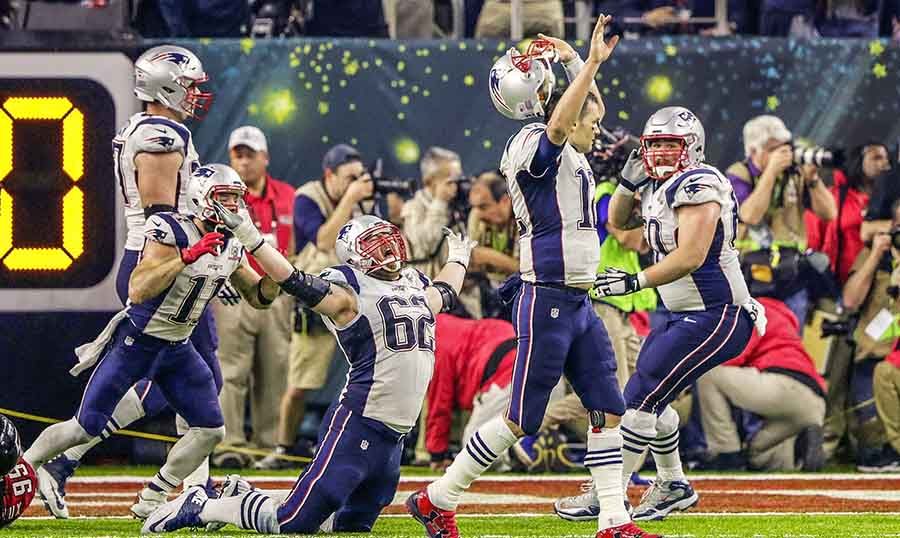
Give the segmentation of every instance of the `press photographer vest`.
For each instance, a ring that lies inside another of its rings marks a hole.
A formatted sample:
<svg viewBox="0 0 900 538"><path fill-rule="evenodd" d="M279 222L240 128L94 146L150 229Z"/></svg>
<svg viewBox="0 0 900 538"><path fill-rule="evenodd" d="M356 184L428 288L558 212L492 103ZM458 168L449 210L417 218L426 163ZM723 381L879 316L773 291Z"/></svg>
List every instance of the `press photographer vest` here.
<svg viewBox="0 0 900 538"><path fill-rule="evenodd" d="M293 259L294 266L305 272L316 275L326 268L339 264L333 245L327 251L318 249L315 239L313 237ZM295 191L295 196L305 195L315 203L326 220L333 214L336 208L327 193L322 179L305 183Z"/></svg>
<svg viewBox="0 0 900 538"><path fill-rule="evenodd" d="M806 249L807 237L804 216L804 182L798 174L789 174L785 180L783 175L776 179L769 206L761 223L752 226L742 223L739 229L738 239L735 245L741 253L769 247L773 244L796 247L801 252ZM733 176L750 185L755 189L757 180L760 174L753 175L747 160L732 164L726 171L727 176Z"/></svg>
<svg viewBox="0 0 900 538"><path fill-rule="evenodd" d="M869 358L884 358L891 352L894 341L900 336L896 322L892 322L882 333L879 338L873 338L869 333L877 332L875 327L880 325L874 324L870 332L866 330L883 311L895 318L896 312L893 299L887 292L892 282L892 273L891 266L886 260L882 260L876 270L867 296L859 311L859 319L853 337L856 343L855 361L859 361ZM858 256L851 272L858 270L870 254L870 248L865 248ZM893 271L900 271L899 267Z"/></svg>

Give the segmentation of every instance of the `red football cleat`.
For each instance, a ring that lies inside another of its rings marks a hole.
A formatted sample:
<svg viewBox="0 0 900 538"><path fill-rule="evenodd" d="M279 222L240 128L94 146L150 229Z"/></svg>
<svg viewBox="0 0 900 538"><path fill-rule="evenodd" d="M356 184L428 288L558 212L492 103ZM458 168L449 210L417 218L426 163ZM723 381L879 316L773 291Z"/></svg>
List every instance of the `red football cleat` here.
<svg viewBox="0 0 900 538"><path fill-rule="evenodd" d="M632 522L628 522L628 523L618 526L601 530L596 534L596 538L664 538L663 535L652 534L642 530Z"/></svg>
<svg viewBox="0 0 900 538"><path fill-rule="evenodd" d="M427 490L423 488L409 496L405 503L407 510L411 516L425 527L426 534L431 538L459 538L459 532L456 524L454 511L443 510L433 505L427 494Z"/></svg>

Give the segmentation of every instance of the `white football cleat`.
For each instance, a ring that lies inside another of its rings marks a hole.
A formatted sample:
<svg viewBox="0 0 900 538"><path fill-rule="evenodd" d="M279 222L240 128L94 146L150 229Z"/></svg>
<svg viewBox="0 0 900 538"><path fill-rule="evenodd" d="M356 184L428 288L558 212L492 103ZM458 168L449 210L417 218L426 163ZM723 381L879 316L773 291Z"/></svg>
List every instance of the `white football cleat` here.
<svg viewBox="0 0 900 538"><path fill-rule="evenodd" d="M141 530L142 534L170 532L186 527L197 528L204 526L199 516L208 498L207 494L204 488L200 486L193 486L172 501L163 504L146 518Z"/></svg>
<svg viewBox="0 0 900 538"><path fill-rule="evenodd" d="M632 513L632 519L636 521L650 521L663 519L673 511L685 511L699 503L699 496L687 481L655 481L644 493L639 504Z"/></svg>
<svg viewBox="0 0 900 538"><path fill-rule="evenodd" d="M36 469L38 480L38 495L46 509L57 519L69 519L69 513L65 498L65 488L67 479L71 477L78 465L77 461L68 459L64 455L60 455Z"/></svg>
<svg viewBox="0 0 900 538"><path fill-rule="evenodd" d="M167 502L168 498L168 493L156 491L145 486L138 494L137 501L130 509L133 516L138 519L143 520L147 519L155 510Z"/></svg>

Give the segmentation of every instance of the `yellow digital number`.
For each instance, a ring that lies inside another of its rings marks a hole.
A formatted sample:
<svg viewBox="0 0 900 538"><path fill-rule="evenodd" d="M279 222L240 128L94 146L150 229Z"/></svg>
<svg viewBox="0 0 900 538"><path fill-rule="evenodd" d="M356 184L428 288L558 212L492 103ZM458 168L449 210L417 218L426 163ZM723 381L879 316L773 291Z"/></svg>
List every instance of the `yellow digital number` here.
<svg viewBox="0 0 900 538"><path fill-rule="evenodd" d="M58 271L67 269L84 251L84 194L77 184L84 172L84 115L65 97L46 98L42 97L15 97L6 99L0 112L0 255L6 268L10 270L43 270ZM62 218L62 247L27 248L14 246L13 225L14 198L2 183L13 169L13 126L15 120L62 120L62 168L74 184L63 197Z"/></svg>

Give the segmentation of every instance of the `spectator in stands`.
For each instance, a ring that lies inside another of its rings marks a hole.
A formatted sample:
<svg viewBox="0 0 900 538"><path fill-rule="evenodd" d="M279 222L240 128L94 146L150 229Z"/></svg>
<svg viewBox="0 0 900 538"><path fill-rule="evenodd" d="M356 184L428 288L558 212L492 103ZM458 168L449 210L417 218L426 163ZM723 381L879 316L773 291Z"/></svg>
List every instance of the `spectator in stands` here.
<svg viewBox="0 0 900 538"><path fill-rule="evenodd" d="M858 37L871 38L891 35L894 28L888 23L900 13L897 0L763 0L760 11L760 35L803 38L828 37Z"/></svg>
<svg viewBox="0 0 900 538"><path fill-rule="evenodd" d="M462 225L453 221L450 205L457 195L458 183L462 176L462 167L459 155L452 151L438 147L430 147L419 162L423 187L403 207L403 232L408 241L410 249L410 259L419 262L412 264L430 277L434 277L443 265L446 258L446 251L443 228Z"/></svg>
<svg viewBox="0 0 900 538"><path fill-rule="evenodd" d="M837 276L841 284L846 282L851 268L864 245L861 236L861 229L871 193L877 182L891 167L887 146L878 142L870 142L853 148L849 153L846 165L841 169L834 169L833 184L830 190L836 202L837 214L835 219L827 222L820 220L808 210L806 214L810 248L826 253L831 261L831 269Z"/></svg>
<svg viewBox="0 0 900 538"><path fill-rule="evenodd" d="M291 331L290 322L293 301L285 294L277 297L269 309L259 310L251 307L227 284L216 306L216 322L219 339L218 357L221 364L224 384L220 396L226 428L225 445L242 446L248 444L244 432L246 402L249 394L252 432L251 447L271 450L275 447L278 422L278 403L284 391ZM248 188L244 201L255 224L269 243L285 254L292 248L294 188L288 184L273 178L267 172L269 158L266 137L259 128L244 125L234 130L229 137L230 164L241 176ZM214 460L218 466L243 466L247 463L242 456L234 454L219 454ZM251 255L249 262L259 274L265 273Z"/></svg>
<svg viewBox="0 0 900 538"><path fill-rule="evenodd" d="M436 346L434 370L427 393L426 448L431 455L431 470L442 470L452 463L452 455L449 451L450 435L454 411L471 411L471 416L466 424L460 446L465 446L469 438L481 425L506 409L510 395L510 385L516 352L516 338L511 322L495 319L469 320L446 314L438 314L435 335Z"/></svg>
<svg viewBox="0 0 900 538"><path fill-rule="evenodd" d="M564 32L563 9L562 0L522 0L522 17L523 37L533 37L540 33L555 36L562 36ZM511 20L511 9L509 0L485 0L479 16L475 31L475 38L510 38Z"/></svg>
<svg viewBox="0 0 900 538"><path fill-rule="evenodd" d="M245 0L145 0L139 3L136 26L144 37L239 37L246 34L250 18L249 3Z"/></svg>
<svg viewBox="0 0 900 538"><path fill-rule="evenodd" d="M395 39L431 39L434 35L434 0L384 0L385 17L389 28L390 38Z"/></svg>
<svg viewBox="0 0 900 538"><path fill-rule="evenodd" d="M311 36L336 37L389 37L382 1L376 0L312 0L311 18L307 21L306 33Z"/></svg>
<svg viewBox="0 0 900 538"><path fill-rule="evenodd" d="M371 178L363 165L361 156L356 149L344 143L330 148L322 160L323 175L321 179L308 182L297 189L294 204L295 266L308 273L316 274L328 267L339 263L334 250L335 241L342 226L355 216L363 212L363 201L372 197L374 188ZM294 331L291 337L287 383L288 387L282 398L276 451L256 464L257 468L268 469L283 467L285 462L277 456L289 453L294 445L298 427L304 415L304 400L307 392L324 386L337 342L321 321L320 316L302 308L295 308Z"/></svg>
<svg viewBox="0 0 900 538"><path fill-rule="evenodd" d="M858 256L843 291L843 301L846 309L859 314L853 338L856 344L855 361L850 379L849 404L856 409L854 413L857 422L855 436L858 442L857 457L857 468L862 471L880 471L895 464L895 459L891 453L884 450L885 435L883 426L877 416L876 406L872 404L874 370L892 350L892 342L900 335L892 317L893 300L890 291L895 262L900 260L900 251L892 246L892 238L890 233L877 233L873 239L870 247L865 248ZM900 224L900 201L893 208L892 228L896 229Z"/></svg>
<svg viewBox="0 0 900 538"><path fill-rule="evenodd" d="M715 17L715 0L601 0L596 8L614 16L613 33L639 34L644 35L665 34L712 33L713 28L708 24L698 25L683 22L690 18ZM727 0L727 16L729 23L728 32L745 33L750 23L748 0Z"/></svg>
<svg viewBox="0 0 900 538"><path fill-rule="evenodd" d="M825 413L825 381L817 371L798 334L798 320L783 302L763 296L760 301L765 307L769 324L764 337L754 331L750 341L741 355L713 369L698 381L697 388L703 426L712 460L704 467L715 469L743 468L749 463L752 468L770 470L795 470L795 438L802 430L813 428L814 432L807 435L809 450L802 451L805 470L818 470L824 462L822 450L822 429ZM748 443L746 452L742 451L737 425L733 417L732 407L756 414L762 418L763 424Z"/></svg>
<svg viewBox="0 0 900 538"><path fill-rule="evenodd" d="M749 120L742 128L746 159L731 165L726 171L740 206L740 218L743 225L739 233L739 249L744 252L773 248L793 248L802 253L806 250L807 240L804 211L808 207L822 220L829 221L835 218L837 210L835 200L820 178L816 167L812 165L795 165L793 161L792 135L780 118L770 115L762 115ZM804 287L788 297L782 297L797 317L801 326L805 322L808 304L808 295Z"/></svg>

